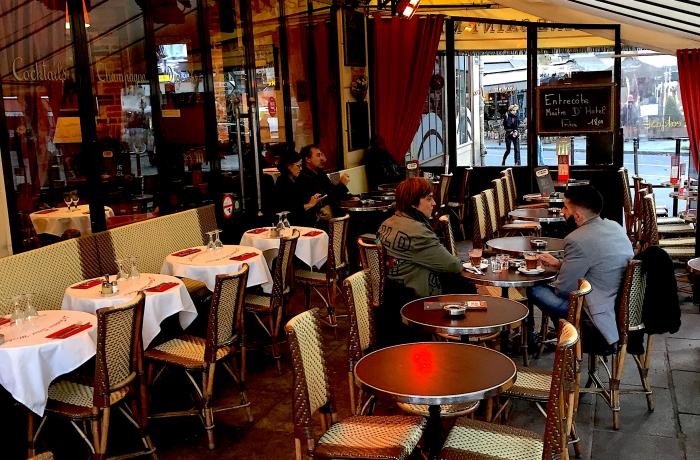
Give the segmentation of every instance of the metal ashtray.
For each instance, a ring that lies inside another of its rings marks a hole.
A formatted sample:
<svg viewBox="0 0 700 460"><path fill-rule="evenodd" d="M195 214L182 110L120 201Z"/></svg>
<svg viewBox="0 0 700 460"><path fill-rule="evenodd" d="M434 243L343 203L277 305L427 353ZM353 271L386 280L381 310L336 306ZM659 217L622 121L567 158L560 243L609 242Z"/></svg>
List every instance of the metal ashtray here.
<svg viewBox="0 0 700 460"><path fill-rule="evenodd" d="M547 245L547 241L542 239L531 239L530 241L530 245L534 248L541 249L545 248Z"/></svg>
<svg viewBox="0 0 700 460"><path fill-rule="evenodd" d="M466 311L466 307L462 305L458 304L449 304L443 306L443 310L445 314L449 317L456 317L463 316Z"/></svg>

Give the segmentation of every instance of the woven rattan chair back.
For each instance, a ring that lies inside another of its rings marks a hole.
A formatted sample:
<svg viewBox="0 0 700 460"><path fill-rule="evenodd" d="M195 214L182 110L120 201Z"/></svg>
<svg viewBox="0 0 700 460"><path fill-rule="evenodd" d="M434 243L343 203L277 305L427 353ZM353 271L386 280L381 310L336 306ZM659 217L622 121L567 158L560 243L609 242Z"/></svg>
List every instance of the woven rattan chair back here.
<svg viewBox="0 0 700 460"><path fill-rule="evenodd" d="M347 262L347 250L346 246L348 225L350 216L347 214L344 216L328 220L329 245L328 256L326 264L327 271L335 271L345 266Z"/></svg>
<svg viewBox="0 0 700 460"><path fill-rule="evenodd" d="M453 256L458 256L456 244L451 224L449 215L445 214L440 217L439 220L442 232L445 247Z"/></svg>
<svg viewBox="0 0 700 460"><path fill-rule="evenodd" d="M436 209L440 209L448 204L449 198L449 190L451 182L453 176L451 172L448 174L441 174L440 179L438 184L438 188L436 196Z"/></svg>
<svg viewBox="0 0 700 460"><path fill-rule="evenodd" d="M576 329L580 330L581 317L584 303L585 301L585 296L591 292L592 288L591 284L586 279L580 279L578 283L578 289L569 293L569 297L567 319L569 323L573 324Z"/></svg>
<svg viewBox="0 0 700 460"><path fill-rule="evenodd" d="M300 232L295 229L291 237L281 238L275 268L273 275L272 302L277 306L281 306L283 301L283 296L291 285L294 272L293 261Z"/></svg>
<svg viewBox="0 0 700 460"><path fill-rule="evenodd" d="M499 228L498 214L496 197L494 189L487 189L481 192L484 202L484 206L486 210L487 222L487 239L493 238Z"/></svg>
<svg viewBox="0 0 700 460"><path fill-rule="evenodd" d="M620 179L619 184L620 182L621 191L623 199L623 206L625 221L625 226L628 236L633 242L636 237L636 228L635 217L633 210L633 205L628 174L626 168L620 168L618 172Z"/></svg>
<svg viewBox="0 0 700 460"><path fill-rule="evenodd" d="M350 367L348 372L353 372L354 364L362 358L366 352L374 347L376 343L375 327L368 288L371 275L370 271L364 270L356 273L348 277L344 280L344 287L348 304L350 323L348 339L348 350Z"/></svg>
<svg viewBox="0 0 700 460"><path fill-rule="evenodd" d="M374 309L383 304L383 293L386 279L385 252L383 245L380 243L367 243L360 238L358 238L358 245L362 267L363 269L368 271L368 284L370 293L371 305Z"/></svg>
<svg viewBox="0 0 700 460"><path fill-rule="evenodd" d="M560 320L557 347L555 353L550 390L547 406L547 415L544 436L543 460L568 458L568 436L570 431L574 409L574 395L577 387L578 363L576 348L579 338L579 333L575 326L564 320Z"/></svg>
<svg viewBox="0 0 700 460"><path fill-rule="evenodd" d="M463 168L463 172L461 181L459 185L458 195L457 197L460 204L464 205L464 204L468 198L469 192L469 180L471 173L473 170L472 166Z"/></svg>
<svg viewBox="0 0 700 460"><path fill-rule="evenodd" d="M313 414L322 407L332 410L333 398L327 372L328 368L322 339L318 308L306 311L292 318L285 327L288 337L292 359L293 371L293 418L296 438L314 439L311 427L311 419Z"/></svg>
<svg viewBox="0 0 700 460"><path fill-rule="evenodd" d="M247 263L243 265L239 271L233 274L217 275L208 318L207 335L204 354L205 363L215 363L217 351L221 348L232 344L242 332L243 325L242 316L244 299L249 267Z"/></svg>
<svg viewBox="0 0 700 460"><path fill-rule="evenodd" d="M498 219L501 224L505 222L508 217L508 213L510 210L505 188L502 178L492 179L493 188L496 198L496 206Z"/></svg>
<svg viewBox="0 0 700 460"><path fill-rule="evenodd" d="M486 242L489 238L489 229L487 213L484 203L484 198L482 194L478 194L471 197L473 222L473 248L483 248Z"/></svg>
<svg viewBox="0 0 700 460"><path fill-rule="evenodd" d="M636 175L632 177L633 181L634 197L633 208L635 215L639 215L642 211L641 210L643 203L641 199L640 192L642 189L641 184L644 179Z"/></svg>
<svg viewBox="0 0 700 460"><path fill-rule="evenodd" d="M110 397L113 392L127 386L136 378L137 374L142 374L142 352L141 337L144 297L144 293L140 293L131 300L118 306L98 309L96 313L97 317L97 343L95 361L93 404L101 409L110 406Z"/></svg>
<svg viewBox="0 0 700 460"><path fill-rule="evenodd" d="M622 282L617 309L617 322L619 338L618 345L622 345L627 343L628 335L628 331L633 331L643 329L642 310L646 285L646 274L643 270L641 261L632 259L628 262Z"/></svg>
<svg viewBox="0 0 700 460"><path fill-rule="evenodd" d="M507 168L501 172L502 177L506 178L507 192L513 207L515 207L518 201L517 192L514 177L512 172L512 168Z"/></svg>
<svg viewBox="0 0 700 460"><path fill-rule="evenodd" d="M643 215L643 234L642 232L643 249L651 245L658 245L659 239L658 228L656 219L654 198L652 194L646 193L641 199L642 201Z"/></svg>

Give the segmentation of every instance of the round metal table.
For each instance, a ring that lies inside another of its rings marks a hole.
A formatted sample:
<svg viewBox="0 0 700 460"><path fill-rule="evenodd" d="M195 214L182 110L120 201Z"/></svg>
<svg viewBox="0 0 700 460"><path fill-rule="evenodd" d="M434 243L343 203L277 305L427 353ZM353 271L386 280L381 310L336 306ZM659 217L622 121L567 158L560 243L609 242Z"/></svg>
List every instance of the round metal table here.
<svg viewBox="0 0 700 460"><path fill-rule="evenodd" d="M402 307L401 314L403 323L411 326L415 326L432 333L444 333L462 336L463 340L474 334L488 334L502 331L521 322L528 315L528 308L521 303L505 298L481 295L459 294L449 294L423 298L408 303ZM488 308L481 310L468 310L465 315L458 317L448 317L442 309L442 305L449 304L461 304L468 301L486 301Z"/></svg>
<svg viewBox="0 0 700 460"><path fill-rule="evenodd" d="M539 193L533 193L531 194L527 194L523 196L523 200L527 202L534 202L554 204L563 204L564 200L563 195L559 193L553 196L551 195L543 196Z"/></svg>
<svg viewBox="0 0 700 460"><path fill-rule="evenodd" d="M560 213L552 213L546 208L520 208L509 212L509 216L516 219L546 223L563 222L567 219Z"/></svg>
<svg viewBox="0 0 700 460"><path fill-rule="evenodd" d="M352 203L348 202L340 203L339 206L342 209L348 212L384 212L390 210L395 206L393 202L390 203L385 201L375 201L371 204L365 204L360 201Z"/></svg>
<svg viewBox="0 0 700 460"><path fill-rule="evenodd" d="M397 189L398 183L388 183L386 184L382 184L378 185L377 189L382 192L393 192Z"/></svg>
<svg viewBox="0 0 700 460"><path fill-rule="evenodd" d="M525 252L529 251L553 253L563 252L564 248L564 239L545 237L534 237L516 236L514 237L506 237L491 239L486 242L487 246L496 252L509 254L516 257L520 257ZM534 248L529 241L533 239L538 239L547 241L545 248Z"/></svg>
<svg viewBox="0 0 700 460"><path fill-rule="evenodd" d="M576 186L590 185L590 181L583 179L570 179L567 181L560 181L558 180L553 182L554 188L561 188L565 189L569 187Z"/></svg>
<svg viewBox="0 0 700 460"><path fill-rule="evenodd" d="M500 394L512 386L516 377L516 367L514 362L504 354L484 347L450 342L420 342L392 346L375 351L365 356L358 361L354 369L355 377L365 386L373 390L376 395L382 394L400 402L428 405L430 414L426 431L426 444L429 448L431 459L436 458L442 443L440 415L440 404L454 404L480 400Z"/></svg>
<svg viewBox="0 0 700 460"><path fill-rule="evenodd" d="M695 258L691 259L687 262L687 267L690 272L695 275L700 275L700 256L699 258Z"/></svg>

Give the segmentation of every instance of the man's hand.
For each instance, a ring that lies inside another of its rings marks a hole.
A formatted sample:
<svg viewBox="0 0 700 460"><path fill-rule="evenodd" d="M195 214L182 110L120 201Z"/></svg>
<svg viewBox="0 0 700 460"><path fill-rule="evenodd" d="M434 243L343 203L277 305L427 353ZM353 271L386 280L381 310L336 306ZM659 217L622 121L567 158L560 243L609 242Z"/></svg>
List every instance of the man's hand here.
<svg viewBox="0 0 700 460"><path fill-rule="evenodd" d="M304 210L308 210L312 208L318 204L322 195L318 193L310 197L309 201L304 206Z"/></svg>
<svg viewBox="0 0 700 460"><path fill-rule="evenodd" d="M349 175L347 173L343 173L340 177L339 182L343 184L343 185L347 185L348 182L349 184L350 179Z"/></svg>
<svg viewBox="0 0 700 460"><path fill-rule="evenodd" d="M540 262L541 262L543 266L547 267L558 268L561 266L561 262L555 257L549 253L540 253L537 257Z"/></svg>

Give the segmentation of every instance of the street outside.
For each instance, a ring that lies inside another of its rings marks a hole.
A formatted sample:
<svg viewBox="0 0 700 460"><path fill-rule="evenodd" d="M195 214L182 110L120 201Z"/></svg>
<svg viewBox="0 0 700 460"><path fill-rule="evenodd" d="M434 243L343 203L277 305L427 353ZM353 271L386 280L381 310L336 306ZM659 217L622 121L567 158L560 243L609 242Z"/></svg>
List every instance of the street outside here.
<svg viewBox="0 0 700 460"><path fill-rule="evenodd" d="M637 174L653 184L657 185L663 182L668 182L670 178L671 156L676 151L676 141L672 139L657 139L649 140L641 138L638 152L638 170ZM488 166L500 166L505 149L505 144L491 139L485 139L486 152L483 165ZM635 174L633 144L631 140L624 143L624 166L628 169L630 177ZM574 165L585 165L585 156L586 143L585 138L576 138L574 146ZM555 143L542 144L542 156L543 164L553 166L557 164L555 156ZM673 189L655 189L656 200L658 205L665 204L670 210L672 206L672 199L669 195ZM685 141L681 155L681 160L687 175L688 159L688 145ZM522 166L527 163L527 148L526 143L522 141L520 155ZM514 155L512 150L506 161L506 166L512 166L514 162ZM686 206L682 201L679 205L679 210L683 210Z"/></svg>

